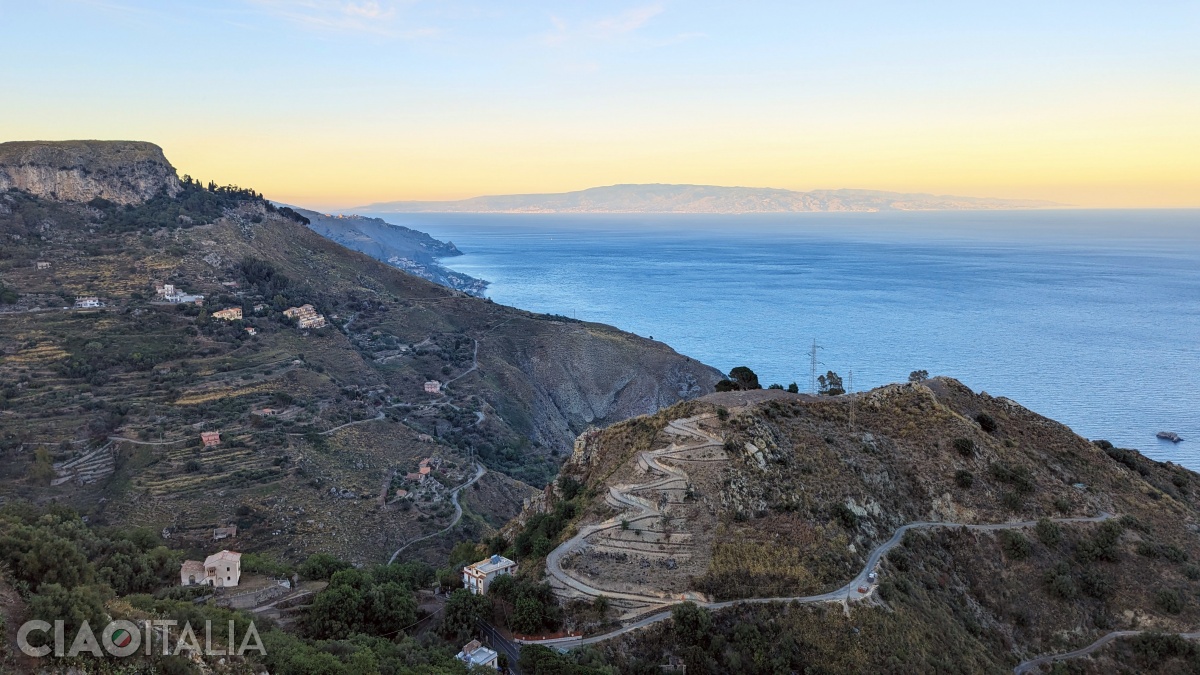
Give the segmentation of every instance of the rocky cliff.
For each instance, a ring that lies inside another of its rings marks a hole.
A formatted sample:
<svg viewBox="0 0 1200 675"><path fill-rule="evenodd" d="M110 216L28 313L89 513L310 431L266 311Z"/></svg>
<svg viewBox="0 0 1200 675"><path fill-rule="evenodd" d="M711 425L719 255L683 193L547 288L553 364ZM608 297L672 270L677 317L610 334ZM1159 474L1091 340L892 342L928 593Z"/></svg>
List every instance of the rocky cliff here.
<svg viewBox="0 0 1200 675"><path fill-rule="evenodd" d="M164 190L171 195L178 194L180 186L175 170L165 157L162 149L152 143L127 141L25 141L0 143L0 191L16 188L44 198L73 202L87 202L97 197L121 204L142 203Z"/></svg>

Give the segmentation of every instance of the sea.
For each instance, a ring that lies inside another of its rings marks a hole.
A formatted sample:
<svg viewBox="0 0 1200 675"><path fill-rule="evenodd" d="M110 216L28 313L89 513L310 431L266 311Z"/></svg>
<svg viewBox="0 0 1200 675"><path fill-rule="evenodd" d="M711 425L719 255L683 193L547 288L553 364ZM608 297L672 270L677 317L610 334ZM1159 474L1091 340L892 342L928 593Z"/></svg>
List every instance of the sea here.
<svg viewBox="0 0 1200 675"><path fill-rule="evenodd" d="M1041 210L1037 211L836 213L735 215L371 214L455 243L466 255L441 261L447 267L491 282L486 294L497 302L533 311L610 324L666 344L723 371L743 365L755 371L763 385L797 383L801 391L811 391L814 343L818 372L836 371L855 392L906 379L914 369L956 378L975 390L1007 397L1080 433L1200 471L1200 210ZM1177 444L1155 438L1158 431L1174 431L1186 440Z"/></svg>

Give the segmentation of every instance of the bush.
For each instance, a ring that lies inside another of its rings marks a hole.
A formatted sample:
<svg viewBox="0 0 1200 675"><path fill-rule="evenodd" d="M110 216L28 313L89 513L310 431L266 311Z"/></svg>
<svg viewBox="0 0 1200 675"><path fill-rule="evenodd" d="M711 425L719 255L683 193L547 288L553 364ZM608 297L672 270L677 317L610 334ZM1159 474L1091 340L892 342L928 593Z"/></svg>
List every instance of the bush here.
<svg viewBox="0 0 1200 675"><path fill-rule="evenodd" d="M984 432L991 433L997 429L997 425L995 419L986 413L979 413L975 418L980 427Z"/></svg>
<svg viewBox="0 0 1200 675"><path fill-rule="evenodd" d="M329 554L317 553L309 557L299 568L300 575L307 580L328 580L338 571L349 569L351 565Z"/></svg>
<svg viewBox="0 0 1200 675"><path fill-rule="evenodd" d="M964 438L958 438L953 441L953 446L959 454L965 457L971 457L974 455L976 447L974 442L970 439Z"/></svg>
<svg viewBox="0 0 1200 675"><path fill-rule="evenodd" d="M1032 552L1032 546L1030 542L1024 535L1017 531L1009 529L1000 531L999 536L1000 544L1002 549L1007 556L1015 560L1022 560L1028 558Z"/></svg>
<svg viewBox="0 0 1200 675"><path fill-rule="evenodd" d="M1047 546L1056 546L1061 540L1062 536L1060 526L1047 518L1044 517L1039 519L1035 528L1035 532L1039 539Z"/></svg>
<svg viewBox="0 0 1200 675"><path fill-rule="evenodd" d="M846 529L854 529L859 524L859 516L847 506L839 502L831 509L833 518L840 522Z"/></svg>
<svg viewBox="0 0 1200 675"><path fill-rule="evenodd" d="M972 487L974 480L974 476L972 472L964 469L960 469L955 474L955 482L957 486L964 489L968 489Z"/></svg>
<svg viewBox="0 0 1200 675"><path fill-rule="evenodd" d="M1155 594L1155 606L1165 613L1172 614L1178 614L1182 611L1184 600L1181 593L1172 590L1162 589Z"/></svg>
<svg viewBox="0 0 1200 675"><path fill-rule="evenodd" d="M1078 588L1070 573L1070 566L1065 562L1060 562L1046 573L1044 579L1050 594L1054 597L1064 600L1074 600L1078 594Z"/></svg>
<svg viewBox="0 0 1200 675"><path fill-rule="evenodd" d="M1019 494L1029 494L1035 491L1036 486L1033 480L1031 471L1025 465L1011 465L1005 462L994 462L989 465L989 472L994 479L1012 486Z"/></svg>

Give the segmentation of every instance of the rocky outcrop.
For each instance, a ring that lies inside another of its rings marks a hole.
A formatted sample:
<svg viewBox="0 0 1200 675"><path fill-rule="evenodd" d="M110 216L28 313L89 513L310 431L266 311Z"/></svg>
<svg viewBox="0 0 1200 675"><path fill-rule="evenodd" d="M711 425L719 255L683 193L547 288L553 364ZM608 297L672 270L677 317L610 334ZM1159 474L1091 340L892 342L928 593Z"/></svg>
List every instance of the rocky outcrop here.
<svg viewBox="0 0 1200 675"><path fill-rule="evenodd" d="M173 197L181 188L174 167L167 161L161 148L151 143L127 141L24 141L0 143L0 190L19 189L40 197L63 201L86 202L98 197L122 204L142 203L164 190Z"/></svg>

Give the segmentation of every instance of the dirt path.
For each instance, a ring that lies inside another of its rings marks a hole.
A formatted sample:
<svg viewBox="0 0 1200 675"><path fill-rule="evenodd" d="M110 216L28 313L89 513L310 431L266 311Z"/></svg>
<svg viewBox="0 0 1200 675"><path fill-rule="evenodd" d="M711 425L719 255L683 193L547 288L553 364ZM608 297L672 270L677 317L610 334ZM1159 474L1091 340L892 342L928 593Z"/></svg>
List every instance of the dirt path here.
<svg viewBox="0 0 1200 675"><path fill-rule="evenodd" d="M1054 662L1088 655L1103 647L1118 638L1135 636L1150 631L1130 630L1110 632L1089 645L1080 649L1060 654L1043 656L1023 662L1013 669L1014 675L1022 675L1035 672L1042 666ZM1175 633L1180 637L1191 640L1200 639L1200 631L1191 633Z"/></svg>
<svg viewBox="0 0 1200 675"><path fill-rule="evenodd" d="M659 489L673 482L687 482L687 474L681 469L660 463L658 459L674 457L691 461L711 461L715 460L678 457L681 453L721 447L724 443L721 439L702 430L696 424L706 416L671 421L665 430L672 435L701 440L700 444L682 445L675 441L663 449L639 452L635 460L650 471L663 476L648 483L610 486L606 501L617 508L626 507L625 511L601 523L581 528L578 534L554 549L546 558L547 573L563 585L586 596L626 600L647 605L626 614L629 619L656 609L662 611L640 619L617 630L571 643L570 648L602 642L669 618L671 606L692 598L686 593L678 595L617 592L598 588L572 576L561 566L564 557L586 546L588 537L602 531L621 526L624 522L660 517L660 512L652 502L629 493L650 489ZM868 583L868 575L876 569L883 556L900 543L908 530L954 527L985 531L1035 527L1036 521L981 524L921 521L907 524L898 528L890 539L874 548L859 573L840 588L824 593L806 596L743 599L720 602L696 602L700 606L714 610L745 604L758 604L778 602L816 603L857 601L869 597L875 586ZM1093 517L1057 518L1050 520L1060 523L1097 523L1113 518L1112 514L1102 513Z"/></svg>
<svg viewBox="0 0 1200 675"><path fill-rule="evenodd" d="M439 531L417 538L405 544L395 551L389 559L388 564L393 564L401 552L412 545L439 535L446 533L458 524L461 519L463 513L461 505L459 502L459 493L463 490L479 480L487 471L485 467L481 465L477 465L475 475L471 479L456 487L451 492L451 499L455 509L455 517L449 525Z"/></svg>

